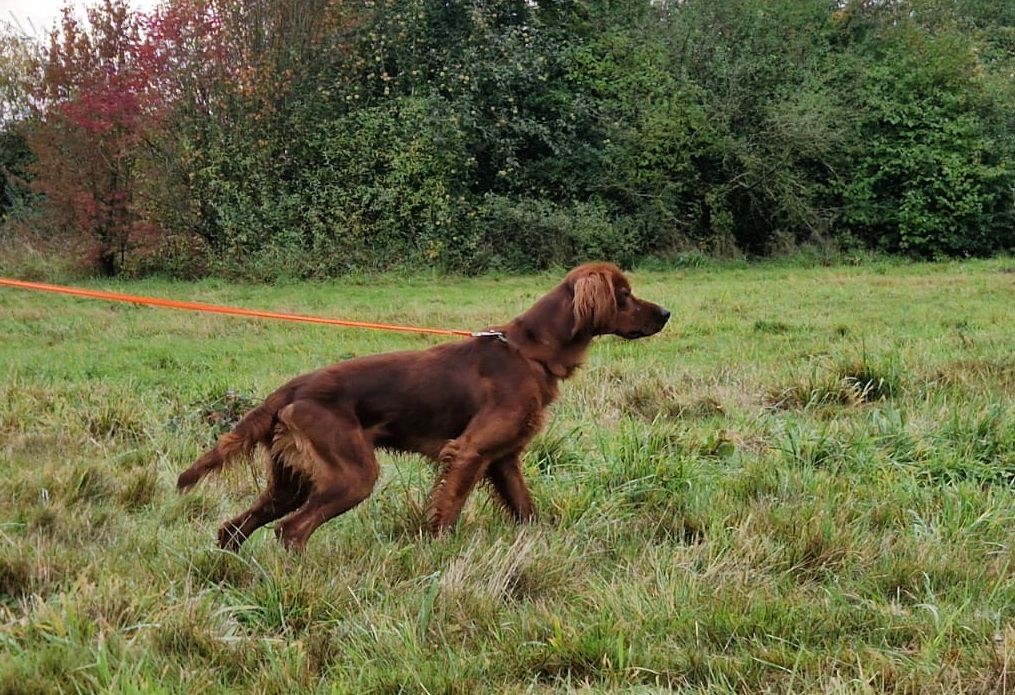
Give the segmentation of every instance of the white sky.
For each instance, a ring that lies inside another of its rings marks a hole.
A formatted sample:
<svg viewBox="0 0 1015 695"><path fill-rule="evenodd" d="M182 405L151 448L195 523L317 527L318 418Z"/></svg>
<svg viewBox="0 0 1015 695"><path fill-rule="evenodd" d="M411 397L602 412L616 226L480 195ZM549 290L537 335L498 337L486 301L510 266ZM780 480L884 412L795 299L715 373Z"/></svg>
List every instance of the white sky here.
<svg viewBox="0 0 1015 695"><path fill-rule="evenodd" d="M84 17L84 7L95 3L87 0L0 0L0 21L10 22L15 21L26 33L33 34L32 27L34 23L34 33L40 37L45 37L59 15L61 7L69 4L74 7L79 17ZM141 10L149 10L158 4L158 0L130 0L130 4L134 7Z"/></svg>

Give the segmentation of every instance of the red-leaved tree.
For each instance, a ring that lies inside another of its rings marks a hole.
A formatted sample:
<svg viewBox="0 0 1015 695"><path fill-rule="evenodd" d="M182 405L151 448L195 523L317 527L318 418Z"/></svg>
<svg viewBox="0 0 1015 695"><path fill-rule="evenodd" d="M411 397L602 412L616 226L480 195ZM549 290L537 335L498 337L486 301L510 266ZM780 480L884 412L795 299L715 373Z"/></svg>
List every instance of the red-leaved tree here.
<svg viewBox="0 0 1015 695"><path fill-rule="evenodd" d="M87 9L87 24L79 23L69 8L64 8L60 24L51 33L37 97L41 111L28 137L35 157L33 186L45 196L45 214L52 225L88 243L90 257L104 274L116 274L122 267L129 248L154 232L136 202L135 177L142 142L157 122L165 102L156 87L164 58L151 48L142 30L144 16L130 10L126 0L106 0Z"/></svg>

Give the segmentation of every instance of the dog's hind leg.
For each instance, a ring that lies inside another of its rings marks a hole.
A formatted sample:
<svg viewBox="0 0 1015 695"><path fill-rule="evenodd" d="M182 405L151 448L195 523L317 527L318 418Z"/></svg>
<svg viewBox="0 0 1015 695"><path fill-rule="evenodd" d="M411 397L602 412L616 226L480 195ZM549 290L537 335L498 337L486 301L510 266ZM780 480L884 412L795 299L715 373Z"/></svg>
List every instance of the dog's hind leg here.
<svg viewBox="0 0 1015 695"><path fill-rule="evenodd" d="M220 548L235 551L260 527L284 516L304 504L311 491L310 480L301 472L285 465L283 454L277 452L271 457L268 486L249 509L221 525L218 532L218 540Z"/></svg>
<svg viewBox="0 0 1015 695"><path fill-rule="evenodd" d="M283 409L279 416L297 441L304 454L303 464L311 482L311 490L304 504L283 521L276 529L276 534L289 549L302 549L310 536L320 525L354 507L370 495L379 475L379 466L372 447L354 414L334 411L311 401L298 401Z"/></svg>

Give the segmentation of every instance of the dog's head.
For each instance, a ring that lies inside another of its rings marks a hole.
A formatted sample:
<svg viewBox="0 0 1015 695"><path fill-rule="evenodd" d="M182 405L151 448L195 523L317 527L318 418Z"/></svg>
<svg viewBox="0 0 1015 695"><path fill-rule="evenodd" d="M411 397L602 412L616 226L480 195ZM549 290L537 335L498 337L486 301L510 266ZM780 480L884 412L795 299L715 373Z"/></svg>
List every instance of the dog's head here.
<svg viewBox="0 0 1015 695"><path fill-rule="evenodd" d="M610 263L589 263L576 268L567 275L565 282L573 292L573 337L581 333L592 335L614 334L629 339L645 337L659 332L669 320L670 312L659 305L635 297L628 280L616 266Z"/></svg>

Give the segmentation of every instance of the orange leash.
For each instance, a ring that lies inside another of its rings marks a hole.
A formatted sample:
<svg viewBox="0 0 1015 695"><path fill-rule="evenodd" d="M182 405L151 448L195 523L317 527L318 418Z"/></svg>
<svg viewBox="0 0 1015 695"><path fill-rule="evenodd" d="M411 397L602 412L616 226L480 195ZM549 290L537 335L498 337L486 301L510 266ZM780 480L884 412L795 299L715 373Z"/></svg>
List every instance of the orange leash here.
<svg viewBox="0 0 1015 695"><path fill-rule="evenodd" d="M16 288L49 292L81 297L191 311L298 322L392 331L429 334L463 336L486 335L486 332L473 332L464 330L428 328L335 319L305 315L271 312L208 304L125 294L0 278L0 284Z"/></svg>

